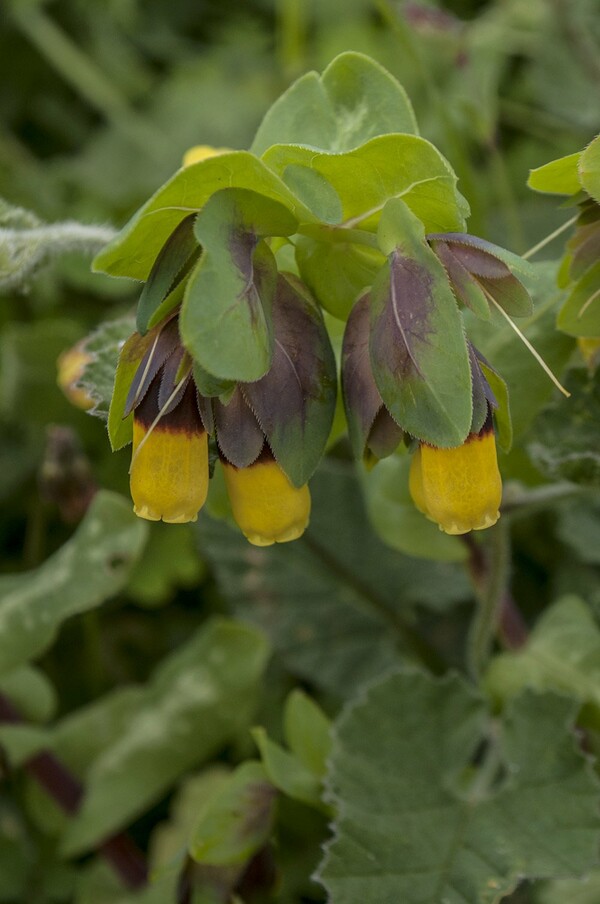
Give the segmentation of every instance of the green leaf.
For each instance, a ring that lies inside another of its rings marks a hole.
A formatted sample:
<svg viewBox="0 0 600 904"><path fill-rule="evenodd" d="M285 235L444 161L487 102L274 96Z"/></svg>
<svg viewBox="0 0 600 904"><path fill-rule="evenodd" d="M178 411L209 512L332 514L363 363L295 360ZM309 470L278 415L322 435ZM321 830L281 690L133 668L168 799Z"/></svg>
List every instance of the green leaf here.
<svg viewBox="0 0 600 904"><path fill-rule="evenodd" d="M253 155L245 151L236 151L209 158L180 170L139 210L116 238L93 261L93 269L115 276L125 276L140 280L146 280L162 247L179 223L187 216L201 210L212 195L223 189L238 188L251 190L286 206L294 216L311 221L315 219L279 178Z"/></svg>
<svg viewBox="0 0 600 904"><path fill-rule="evenodd" d="M342 153L316 152L310 148L286 145L277 145L269 149L264 156L265 163L284 179L288 167L301 165L313 169L327 180L343 201L341 225L375 231L382 210L386 202L393 198L402 198L409 208L423 221L426 232L464 231L468 206L456 187L457 179L448 162L430 142L417 136L401 134L392 134L374 138L355 150ZM322 227L320 233L326 241L326 230Z"/></svg>
<svg viewBox="0 0 600 904"><path fill-rule="evenodd" d="M260 238L272 235L289 235L295 231L298 222L283 205L249 190L228 189L217 193L209 200L196 221L195 232L204 249L201 260L188 280L180 321L182 339L187 348L203 369L217 378L228 380L255 381L265 374L271 363L273 344L271 308L276 278L276 266L272 252Z"/></svg>
<svg viewBox="0 0 600 904"><path fill-rule="evenodd" d="M529 187L537 191L549 193L569 195L575 194L581 190L581 183L578 172L578 168L581 152L577 152L550 162L540 167L531 170L527 183Z"/></svg>
<svg viewBox="0 0 600 904"><path fill-rule="evenodd" d="M291 672L344 699L359 685L414 654L409 628L410 610L414 605L434 606L470 598L471 592L463 569L458 566L414 560L386 547L369 527L360 488L351 468L338 466L325 460L311 482L313 501L310 527L301 539L276 549L253 549L250 556L243 537L223 523L201 516L198 523L202 552L214 566L220 587L240 617L258 624L264 629Z"/></svg>
<svg viewBox="0 0 600 904"><path fill-rule="evenodd" d="M339 152L349 150L378 135L401 132L417 133L417 126L412 107L404 89L386 70L373 60L359 53L347 52L335 58L320 77L314 72L304 75L279 98L267 113L250 148L259 157L271 146L277 144L302 144L317 148Z"/></svg>
<svg viewBox="0 0 600 904"><path fill-rule="evenodd" d="M490 387L498 403L498 407L494 409L494 418L496 437L499 446L503 451L508 453L512 447L513 437L513 431L508 388L506 381L493 369L483 362L479 361L482 372Z"/></svg>
<svg viewBox="0 0 600 904"><path fill-rule="evenodd" d="M72 538L60 549L35 570L21 574L0 577L0 674L5 674L43 652L53 641L60 626L66 618L91 609L114 596L126 583L131 569L141 552L147 536L147 526L133 514L129 502L112 493L101 491L96 496L85 518Z"/></svg>
<svg viewBox="0 0 600 904"><path fill-rule="evenodd" d="M580 183L588 194L595 199L596 202L600 204L600 136L597 136L585 149L581 154L578 163L578 171Z"/></svg>
<svg viewBox="0 0 600 904"><path fill-rule="evenodd" d="M485 676L485 689L496 699L504 703L519 694L526 687L541 691L551 690L565 694L581 703L591 703L600 711L600 631L591 611L579 598L571 596L558 601L541 614L523 650L501 653L493 658Z"/></svg>
<svg viewBox="0 0 600 904"><path fill-rule="evenodd" d="M258 685L268 657L268 648L263 635L254 629L231 622L214 620L198 631L188 642L160 664L147 691L144 703L118 738L95 759L87 774L86 793L78 814L70 821L63 840L63 850L67 857L87 850L143 812L163 794L182 773L209 757L247 725L255 707Z"/></svg>
<svg viewBox="0 0 600 904"><path fill-rule="evenodd" d="M240 766L223 782L217 786L216 793L208 799L197 819L189 845L190 854L196 862L214 866L225 866L244 865L266 844L271 833L275 814L275 788L269 783L266 771L259 762L247 761Z"/></svg>
<svg viewBox="0 0 600 904"><path fill-rule="evenodd" d="M538 890L535 899L535 904L585 904L596 904L600 899L600 870L593 870L581 879L571 879L557 880L543 884Z"/></svg>
<svg viewBox="0 0 600 904"><path fill-rule="evenodd" d="M133 318L128 316L103 323L87 337L83 344L82 351L90 356L76 385L84 389L96 403L90 412L107 420L115 386L115 379L121 351L134 329ZM113 451L121 446L113 446Z"/></svg>
<svg viewBox="0 0 600 904"><path fill-rule="evenodd" d="M301 277L324 309L340 320L346 320L355 302L365 289L371 286L376 275L384 263L385 259L378 249L352 242L330 242L301 236L295 241L296 251L296 260Z"/></svg>
<svg viewBox="0 0 600 904"><path fill-rule="evenodd" d="M29 665L25 665L3 675L0 679L0 692L8 697L11 702L25 719L37 722L45 722L53 716L57 707L57 699L55 689L46 676L41 670Z"/></svg>
<svg viewBox="0 0 600 904"><path fill-rule="evenodd" d="M256 382L245 384L242 388L243 394L256 416L277 461L295 486L300 487L305 484L314 471L323 455L332 424L336 401L336 362L321 312L301 282L291 274L281 274L278 280L272 311L275 348L271 366L267 374Z"/></svg>
<svg viewBox="0 0 600 904"><path fill-rule="evenodd" d="M366 901L401 901L405 904L465 904L496 904L516 887L520 879L577 876L596 864L599 836L598 785L584 756L576 750L572 728L574 704L558 696L527 693L516 699L501 724L493 723L477 693L456 675L438 681L423 673L399 672L370 687L344 711L335 728L329 776L330 796L339 814L320 874L332 904L362 904ZM483 762L473 759L484 738Z"/></svg>
<svg viewBox="0 0 600 904"><path fill-rule="evenodd" d="M168 238L158 255L139 298L136 319L137 330L142 334L146 332L152 319L162 302L185 277L197 259L201 251L194 233L195 215L191 214L183 219Z"/></svg>
<svg viewBox="0 0 600 904"><path fill-rule="evenodd" d="M133 415L132 411L125 419L123 416L131 385L142 359L156 337L156 333L149 333L142 337L137 332L130 335L122 345L114 375L114 386L110 400L107 427L112 450L116 451L131 442L133 430Z"/></svg>
<svg viewBox="0 0 600 904"><path fill-rule="evenodd" d="M387 249L392 242L395 249L391 252L388 265L378 275L372 291L370 352L373 375L386 407L399 425L416 438L440 447L459 446L469 433L472 416L471 372L462 321L444 269L436 256L426 243L422 224L401 200L388 203L382 217L380 231Z"/></svg>
<svg viewBox="0 0 600 904"><path fill-rule="evenodd" d="M587 486L600 487L600 369L591 375L585 367L570 370L565 380L565 387L571 394L570 399L558 398L543 410L536 421L532 439L528 445L528 452L536 466L549 478L568 480Z"/></svg>
<svg viewBox="0 0 600 904"><path fill-rule="evenodd" d="M197 585L205 574L205 567L195 546L195 537L190 524L168 524L157 522L150 524L149 538L143 553L130 574L125 592L143 606L153 608L168 603L179 587L188 588Z"/></svg>
<svg viewBox="0 0 600 904"><path fill-rule="evenodd" d="M595 337L600 336L600 261L594 264L580 277L572 288L563 306L560 310L557 319L557 327L571 336Z"/></svg>
<svg viewBox="0 0 600 904"><path fill-rule="evenodd" d="M322 779L305 765L293 754L287 751L280 745L270 739L263 728L259 727L252 730L252 735L259 750L266 774L273 785L289 797L318 809L322 809Z"/></svg>
<svg viewBox="0 0 600 904"><path fill-rule="evenodd" d="M326 762L331 749L330 722L316 702L300 689L295 689L289 695L286 701L284 711L284 731L285 739L292 753L311 771L319 776L324 776L326 769Z"/></svg>
<svg viewBox="0 0 600 904"><path fill-rule="evenodd" d="M416 508L409 493L408 482L410 463L410 455L396 455L382 460L362 477L366 505L370 522L378 535L388 546L407 555L442 562L462 562L468 557L465 545L457 538L440 531L438 526L424 517ZM446 606L446 599L443 595L438 601L441 606ZM432 600L431 605L435 606L436 601Z"/></svg>

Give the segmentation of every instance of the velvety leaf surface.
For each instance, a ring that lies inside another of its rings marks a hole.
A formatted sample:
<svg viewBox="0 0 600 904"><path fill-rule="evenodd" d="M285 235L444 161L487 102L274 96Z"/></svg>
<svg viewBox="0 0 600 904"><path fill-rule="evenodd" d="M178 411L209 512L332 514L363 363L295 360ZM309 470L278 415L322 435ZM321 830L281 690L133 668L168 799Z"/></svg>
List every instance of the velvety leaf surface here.
<svg viewBox="0 0 600 904"><path fill-rule="evenodd" d="M6 673L39 654L51 644L62 622L69 617L95 607L113 596L125 585L131 569L141 552L147 536L147 526L134 515L129 502L113 493L101 491L96 496L85 518L72 538L35 570L21 574L0 577L0 673Z"/></svg>
<svg viewBox="0 0 600 904"><path fill-rule="evenodd" d="M335 358L320 310L299 280L290 273L279 276L272 309L274 340L273 360L269 372L257 382L244 384L242 391L265 433L276 459L293 484L300 487L307 481L314 471L324 451L331 427L335 408L337 383Z"/></svg>
<svg viewBox="0 0 600 904"><path fill-rule="evenodd" d="M260 237L272 235L288 235L296 231L297 221L284 206L253 191L234 189L219 192L210 199L196 220L195 231L204 248L202 257L188 281L180 320L181 336L186 347L201 366L212 375L222 379L253 381L264 375L271 364L273 345L271 306L276 280L276 268L273 254Z"/></svg>
<svg viewBox="0 0 600 904"><path fill-rule="evenodd" d="M456 177L446 160L431 143L417 136L402 134L392 134L374 138L355 150L337 154L317 152L308 148L280 144L269 149L264 156L265 163L285 180L287 166L302 165L317 170L333 187L343 202L342 225L374 230L384 205L390 198L401 198L424 223L426 232L460 231L464 229L468 207L456 187Z"/></svg>
<svg viewBox="0 0 600 904"><path fill-rule="evenodd" d="M268 655L268 648L263 635L254 629L231 622L214 620L199 630L188 642L160 664L147 691L144 703L118 739L98 756L88 771L86 791L80 811L70 822L63 840L64 854L72 855L86 850L130 821L156 801L181 774L214 753L248 723L254 709L258 686Z"/></svg>
<svg viewBox="0 0 600 904"><path fill-rule="evenodd" d="M311 482L313 501L311 523L304 537L292 543L261 549L251 548L238 533L224 524L201 515L198 525L202 552L214 566L219 584L241 618L262 626L274 645L291 672L340 697L346 697L358 686L411 654L410 614L412 605L434 606L470 598L471 593L462 567L414 560L386 547L370 528L358 484L350 468L324 463Z"/></svg>
<svg viewBox="0 0 600 904"><path fill-rule="evenodd" d="M333 904L362 904L366 901L401 901L407 904L497 904L524 877L578 876L596 863L600 824L598 813L599 785L583 755L577 751L571 726L575 715L573 703L558 696L527 693L516 699L500 723L493 723L480 697L458 675L437 681L424 673L399 672L370 687L345 710L336 723L329 773L330 798L339 813L320 874ZM471 766L476 749L485 737L489 741L479 768Z"/></svg>
<svg viewBox="0 0 600 904"><path fill-rule="evenodd" d="M146 280L156 258L167 239L185 217L198 212L215 192L228 188L240 188L254 191L286 206L293 214L311 221L313 217L278 177L253 155L245 151L235 151L207 159L179 170L134 216L121 232L94 260L94 269L116 276L126 276L140 280Z"/></svg>
<svg viewBox="0 0 600 904"><path fill-rule="evenodd" d="M386 406L398 424L415 437L440 447L459 446L468 434L472 416L471 374L462 321L444 269L436 256L425 242L422 225L401 200L388 204L381 225L386 244L394 240L395 250L391 252L388 265L378 275L372 291L370 353L374 378Z"/></svg>
<svg viewBox="0 0 600 904"><path fill-rule="evenodd" d="M600 486L600 370L592 375L584 368L570 370L565 381L566 388L571 392L571 399L556 399L541 412L536 421L533 436L528 445L529 454L538 468L548 477L554 480L562 479L595 487Z"/></svg>
<svg viewBox="0 0 600 904"><path fill-rule="evenodd" d="M386 70L373 60L359 53L347 52L337 56L320 77L314 72L304 75L287 90L269 110L259 128L250 150L259 157L271 146L277 144L302 144L321 149L342 152L357 146L378 135L396 132L417 133L417 126L412 107L404 89Z"/></svg>

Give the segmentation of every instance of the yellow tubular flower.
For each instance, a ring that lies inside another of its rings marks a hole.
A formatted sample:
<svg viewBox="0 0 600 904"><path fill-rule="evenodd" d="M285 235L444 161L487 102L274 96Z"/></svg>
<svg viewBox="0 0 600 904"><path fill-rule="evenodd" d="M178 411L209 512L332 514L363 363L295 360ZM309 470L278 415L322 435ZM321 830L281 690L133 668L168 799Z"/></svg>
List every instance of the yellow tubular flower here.
<svg viewBox="0 0 600 904"><path fill-rule="evenodd" d="M57 363L57 382L61 390L72 404L84 410L88 410L94 405L94 401L85 389L81 388L76 385L83 374L86 366L91 361L91 355L85 349L82 341L63 352L59 357Z"/></svg>
<svg viewBox="0 0 600 904"><path fill-rule="evenodd" d="M456 535L490 527L498 521L502 490L501 477L498 469L493 426L488 422L479 434L471 434L462 446L444 449L422 444L413 457L410 470L409 489L416 507L448 534Z"/></svg>
<svg viewBox="0 0 600 904"><path fill-rule="evenodd" d="M194 521L207 496L209 476L208 467L208 439L197 410L195 385L190 381L181 400L173 410L166 414L150 429L159 411L158 400L159 380L155 379L143 400L134 410L133 453L130 474L130 488L136 515L148 520L178 523Z"/></svg>
<svg viewBox="0 0 600 904"><path fill-rule="evenodd" d="M249 542L257 546L265 546L294 540L301 536L308 525L311 503L310 493L307 484L299 488L294 487L272 457L261 455L257 462L245 468L237 469L226 461L222 462L227 490L235 520Z"/></svg>
<svg viewBox="0 0 600 904"><path fill-rule="evenodd" d="M227 148L217 148L207 145L200 145L189 148L185 153L183 159L183 166L186 167L218 155L230 152L231 149Z"/></svg>

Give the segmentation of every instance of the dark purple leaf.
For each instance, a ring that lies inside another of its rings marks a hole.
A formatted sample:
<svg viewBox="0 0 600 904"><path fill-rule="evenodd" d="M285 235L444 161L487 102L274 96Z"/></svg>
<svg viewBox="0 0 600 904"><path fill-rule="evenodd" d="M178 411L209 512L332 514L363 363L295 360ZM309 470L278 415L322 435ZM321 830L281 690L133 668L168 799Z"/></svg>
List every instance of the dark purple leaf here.
<svg viewBox="0 0 600 904"><path fill-rule="evenodd" d="M237 468L246 468L257 459L263 447L265 438L254 414L247 404L238 386L234 391L227 405L225 405L217 399L213 402L214 417L217 440L220 449L227 460Z"/></svg>
<svg viewBox="0 0 600 904"><path fill-rule="evenodd" d="M133 380L126 400L123 417L127 416L145 396L152 381L169 357L180 345L180 341L177 318L173 318L159 331L155 340L151 342L140 363Z"/></svg>
<svg viewBox="0 0 600 904"><path fill-rule="evenodd" d="M490 315L489 303L480 285L461 262L454 254L451 246L441 241L432 241L432 248L444 266L456 297L475 314L483 319L489 319Z"/></svg>

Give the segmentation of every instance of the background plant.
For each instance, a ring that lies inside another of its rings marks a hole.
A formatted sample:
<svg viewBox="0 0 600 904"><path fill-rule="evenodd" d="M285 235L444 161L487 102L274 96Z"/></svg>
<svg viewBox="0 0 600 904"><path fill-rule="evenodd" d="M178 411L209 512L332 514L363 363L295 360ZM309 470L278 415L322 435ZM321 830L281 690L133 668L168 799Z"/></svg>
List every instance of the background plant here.
<svg viewBox="0 0 600 904"><path fill-rule="evenodd" d="M315 509L307 538L274 551L254 552L221 521L204 518L196 530L136 522L126 502L127 454L109 455L103 425L69 405L54 385L57 356L102 321L129 315L138 290L88 274L89 256L173 172L189 144L247 147L267 107L294 77L348 49L368 52L401 80L413 102L422 132L448 157L473 210L468 230L521 254L573 215L560 198L535 195L525 185L529 168L585 147L597 129L597 23L594 3L540 3L416 5L343 4L255 4L239 5L10 3L2 29L3 125L0 146L3 299L0 376L3 573L0 589L0 663L4 698L2 740L10 768L2 788L0 860L4 901L84 901L205 899L279 900L324 901L323 885L310 881L334 817L338 831L320 873L334 900L378 900L390 893L412 900L498 901L517 884L514 901L597 900L597 786L566 725L575 725L587 751L595 751L598 576L597 378L579 358L574 337L555 330L555 316L568 290L555 281L567 233L536 255L535 313L524 332L574 395L565 402L504 323L469 325L474 339L510 384L514 449L500 460L507 491L500 528L477 544L431 534L403 491L405 460L388 458L357 483L347 445L340 440L312 482ZM125 887L143 882L144 867L121 833L125 828L158 872L160 884L135 892ZM66 820L40 787L57 760L67 770L52 782L70 816ZM424 880L404 885L400 839L412 839L408 859ZM67 221L102 224L77 239L46 225ZM335 721L326 795L320 785L329 748L327 721L312 699ZM433 857L450 846L454 852L443 880L431 872ZM352 838L381 858L376 875L349 844ZM232 802L254 818L251 832L230 817ZM80 503L79 514L64 510L65 485ZM103 487L79 527L73 525L97 486ZM464 844L450 844L469 814ZM49 430L50 423L72 428L77 437ZM425 806L441 815L434 822L419 815ZM586 872L585 886L563 879ZM438 680L452 666L464 675ZM273 892L273 869L283 878Z"/></svg>

